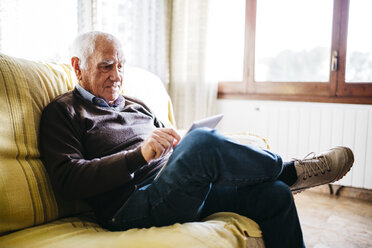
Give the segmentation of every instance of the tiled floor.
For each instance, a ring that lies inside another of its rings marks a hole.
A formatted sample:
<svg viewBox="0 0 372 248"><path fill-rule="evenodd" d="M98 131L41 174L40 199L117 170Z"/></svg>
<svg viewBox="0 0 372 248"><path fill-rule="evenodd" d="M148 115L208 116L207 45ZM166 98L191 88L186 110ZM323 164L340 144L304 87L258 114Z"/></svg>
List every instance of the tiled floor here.
<svg viewBox="0 0 372 248"><path fill-rule="evenodd" d="M299 216L303 231L306 248L372 248L372 201L365 201L352 198L342 197L310 191L306 191L295 195L295 199Z"/></svg>

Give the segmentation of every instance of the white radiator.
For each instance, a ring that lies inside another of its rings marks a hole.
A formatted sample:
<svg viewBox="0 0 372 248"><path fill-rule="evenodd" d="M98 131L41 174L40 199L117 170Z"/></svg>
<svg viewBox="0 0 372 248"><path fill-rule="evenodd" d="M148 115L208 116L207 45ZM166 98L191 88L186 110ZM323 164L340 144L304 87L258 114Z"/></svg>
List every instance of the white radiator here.
<svg viewBox="0 0 372 248"><path fill-rule="evenodd" d="M281 155L285 161L295 158L302 158L311 151L318 152L322 151L334 146L341 145L350 147L354 151L355 161L351 171L341 180L336 183L338 184L362 188L372 189L372 105L339 104L262 101L234 100L218 100L217 110L225 115L219 127L220 130L228 132L251 132L262 136L268 139L272 151Z"/></svg>

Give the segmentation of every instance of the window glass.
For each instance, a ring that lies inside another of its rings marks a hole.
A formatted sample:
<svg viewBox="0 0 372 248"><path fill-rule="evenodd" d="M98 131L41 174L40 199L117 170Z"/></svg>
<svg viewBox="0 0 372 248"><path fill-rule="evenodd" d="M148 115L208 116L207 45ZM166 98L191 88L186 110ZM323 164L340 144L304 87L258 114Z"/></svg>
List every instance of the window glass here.
<svg viewBox="0 0 372 248"><path fill-rule="evenodd" d="M257 0L255 55L255 81L291 82L328 82L329 78L330 56L332 28L333 0Z"/></svg>
<svg viewBox="0 0 372 248"><path fill-rule="evenodd" d="M34 60L69 63L70 55L70 46L77 33L77 0L67 0L63 1L57 0L35 0L31 1L27 0L1 0L0 9L0 52L12 56Z"/></svg>
<svg viewBox="0 0 372 248"><path fill-rule="evenodd" d="M345 81L350 83L355 82L367 82L372 83L372 33L371 29L372 25L372 17L371 13L372 9L372 1L368 0L351 0L349 8L348 36L347 39L347 47Z"/></svg>

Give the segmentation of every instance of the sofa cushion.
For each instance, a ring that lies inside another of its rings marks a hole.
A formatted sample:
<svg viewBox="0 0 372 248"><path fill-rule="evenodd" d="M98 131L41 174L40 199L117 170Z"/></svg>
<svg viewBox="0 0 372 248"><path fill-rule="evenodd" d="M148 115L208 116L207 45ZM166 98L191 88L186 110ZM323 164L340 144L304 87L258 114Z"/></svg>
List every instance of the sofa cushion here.
<svg viewBox="0 0 372 248"><path fill-rule="evenodd" d="M129 96L137 98L143 101L166 126L176 126L173 111L171 100L166 90L162 81L154 74L150 72L140 68L136 67L125 66L124 71L123 94Z"/></svg>
<svg viewBox="0 0 372 248"><path fill-rule="evenodd" d="M159 228L137 229L133 229L123 232L109 232L96 224L95 221L88 217L79 217L61 219L53 222L23 230L0 237L0 247L15 248L23 247L34 248L42 248L47 247L60 248L80 248L87 247L91 248L106 247L114 248L119 247L154 248L179 247L177 248L200 247L229 248L240 247L248 247L253 248L264 247L260 232L256 223L249 219L233 213L218 213L210 216L202 222L194 222L182 224L176 224L169 226Z"/></svg>
<svg viewBox="0 0 372 248"><path fill-rule="evenodd" d="M55 97L73 88L76 82L69 66L35 62L14 58L0 54L0 154L0 233L6 232L50 221L60 217L79 212L84 208L81 203L61 201L59 197L54 194L43 165L39 159L38 140L37 142L40 115L45 106Z"/></svg>

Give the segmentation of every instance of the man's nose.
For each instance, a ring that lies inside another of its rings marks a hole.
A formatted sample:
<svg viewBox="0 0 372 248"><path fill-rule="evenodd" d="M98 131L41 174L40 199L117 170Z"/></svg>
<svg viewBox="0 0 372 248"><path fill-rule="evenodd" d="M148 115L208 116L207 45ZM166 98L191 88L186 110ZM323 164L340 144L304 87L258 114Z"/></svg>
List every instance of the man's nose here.
<svg viewBox="0 0 372 248"><path fill-rule="evenodd" d="M115 81L116 81L116 82L121 80L121 73L119 69L120 68L114 67L111 71L110 76L110 80Z"/></svg>

